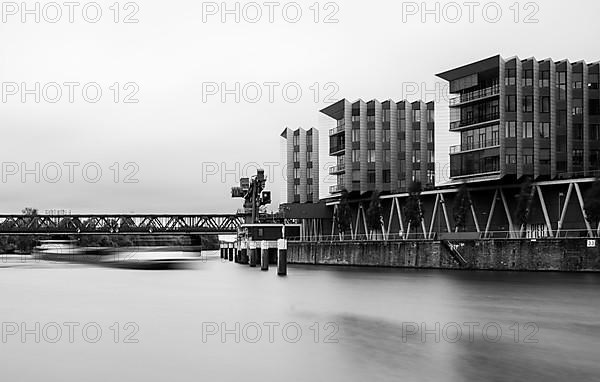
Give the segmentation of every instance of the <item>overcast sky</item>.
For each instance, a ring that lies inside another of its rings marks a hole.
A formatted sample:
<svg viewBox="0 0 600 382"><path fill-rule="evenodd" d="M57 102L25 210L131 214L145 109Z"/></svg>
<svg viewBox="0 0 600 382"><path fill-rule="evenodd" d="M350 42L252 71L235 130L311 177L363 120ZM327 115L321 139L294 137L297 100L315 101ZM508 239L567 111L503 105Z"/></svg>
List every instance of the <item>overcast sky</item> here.
<svg viewBox="0 0 600 382"><path fill-rule="evenodd" d="M331 122L317 111L338 99L418 99L420 95L402 93L412 82L434 88L436 73L494 55L596 61L600 55L598 47L600 4L595 1L520 3L518 16L510 8L514 1L497 2L503 13L499 23L485 21L482 4L475 9L473 24L464 5L462 18L456 22L455 9L440 2L440 23L431 14L423 24L419 10L398 0L320 2L317 16L313 0L275 5L271 24L268 6L262 5L262 18L256 22L256 7L240 5L240 23L230 14L223 24L221 4L196 1L147 1L121 6L118 16L110 7L114 0L98 2L103 17L94 24L96 6L88 6L83 18L83 2L73 10L73 23L69 22L69 7L61 6L62 18L55 23L57 7L40 5L40 22L5 1L0 29L0 77L3 99L0 108L2 180L0 187L0 212L18 212L25 206L86 212L233 212L241 207L241 201L230 199L230 187L236 185L241 171L249 162L274 169L271 187L278 205L284 170L278 163L281 158L280 134L285 127L320 128L322 174L325 178L328 146L327 137ZM232 91L239 82L240 101L232 94L221 100L223 82ZM68 82L78 82L70 103ZM488 5L488 20L496 18L494 5ZM36 104L35 83L40 82L40 102ZM258 101L254 83L260 84L263 95ZM92 104L98 87L103 91L100 100ZM23 82L31 91L23 103ZM303 11L299 21L293 24L298 6ZM82 94L83 84L96 83L87 87L87 101ZM403 6L412 13L403 23ZM526 24L527 15L540 22ZM23 181L24 162L30 172ZM269 88L274 88L272 103L269 99ZM234 9L236 2L226 2L229 9ZM123 23L126 16L138 23ZM323 197L329 184L321 185ZM58 90L63 96L54 104ZM125 97L138 103L124 103Z"/></svg>

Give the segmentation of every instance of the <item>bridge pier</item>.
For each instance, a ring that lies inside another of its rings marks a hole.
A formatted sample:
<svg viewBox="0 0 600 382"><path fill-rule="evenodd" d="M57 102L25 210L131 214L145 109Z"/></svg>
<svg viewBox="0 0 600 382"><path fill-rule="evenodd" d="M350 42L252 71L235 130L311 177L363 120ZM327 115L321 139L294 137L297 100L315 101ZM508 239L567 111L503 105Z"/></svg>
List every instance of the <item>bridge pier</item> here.
<svg viewBox="0 0 600 382"><path fill-rule="evenodd" d="M257 263L257 253L258 249L256 247L256 242L251 241L249 244L248 256L249 258L249 266L252 267L256 267Z"/></svg>
<svg viewBox="0 0 600 382"><path fill-rule="evenodd" d="M277 270L278 276L287 276L287 240L283 239L278 240Z"/></svg>
<svg viewBox="0 0 600 382"><path fill-rule="evenodd" d="M260 257L261 265L261 270L264 271L268 271L269 269L269 249L268 242L264 241L262 242L261 243L261 253Z"/></svg>
<svg viewBox="0 0 600 382"><path fill-rule="evenodd" d="M229 262L232 262L234 257L235 247L235 243L233 243L229 245L228 252L228 258Z"/></svg>

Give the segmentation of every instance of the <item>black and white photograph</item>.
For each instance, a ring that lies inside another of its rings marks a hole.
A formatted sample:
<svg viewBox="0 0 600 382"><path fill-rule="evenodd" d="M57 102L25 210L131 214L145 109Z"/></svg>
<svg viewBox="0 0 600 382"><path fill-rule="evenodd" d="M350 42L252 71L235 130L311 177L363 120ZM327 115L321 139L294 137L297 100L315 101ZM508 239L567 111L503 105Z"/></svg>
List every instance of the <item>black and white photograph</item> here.
<svg viewBox="0 0 600 382"><path fill-rule="evenodd" d="M265 382L269 381L328 382L600 381L600 45L600 2L589 0L554 1L308 0L284 1L98 0L92 1L0 0L0 311L0 380L29 382L182 381Z"/></svg>

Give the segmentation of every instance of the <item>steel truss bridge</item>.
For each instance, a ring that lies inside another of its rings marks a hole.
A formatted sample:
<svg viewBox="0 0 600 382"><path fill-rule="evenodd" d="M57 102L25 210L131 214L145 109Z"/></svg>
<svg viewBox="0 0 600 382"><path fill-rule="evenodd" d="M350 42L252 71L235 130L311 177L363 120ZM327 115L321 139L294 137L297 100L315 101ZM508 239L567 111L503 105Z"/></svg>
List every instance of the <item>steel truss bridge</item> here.
<svg viewBox="0 0 600 382"><path fill-rule="evenodd" d="M215 215L201 214L197 215L149 214L97 214L88 214L86 215L0 215L0 235L92 235L96 234L107 235L126 235L165 234L172 235L181 234L186 235L231 234L236 233L239 226L244 223L244 216L239 214L225 214Z"/></svg>

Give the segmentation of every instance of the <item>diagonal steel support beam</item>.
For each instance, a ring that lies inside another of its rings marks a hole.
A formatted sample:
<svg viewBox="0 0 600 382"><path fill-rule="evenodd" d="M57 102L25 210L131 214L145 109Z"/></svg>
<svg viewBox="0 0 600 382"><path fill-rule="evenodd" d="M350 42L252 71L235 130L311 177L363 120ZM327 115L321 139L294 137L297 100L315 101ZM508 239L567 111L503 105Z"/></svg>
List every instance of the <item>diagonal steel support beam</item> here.
<svg viewBox="0 0 600 382"><path fill-rule="evenodd" d="M589 236L592 237L594 236L592 230L591 226L588 219L584 206L584 200L578 183L574 183L574 187L578 198L580 207Z"/></svg>

